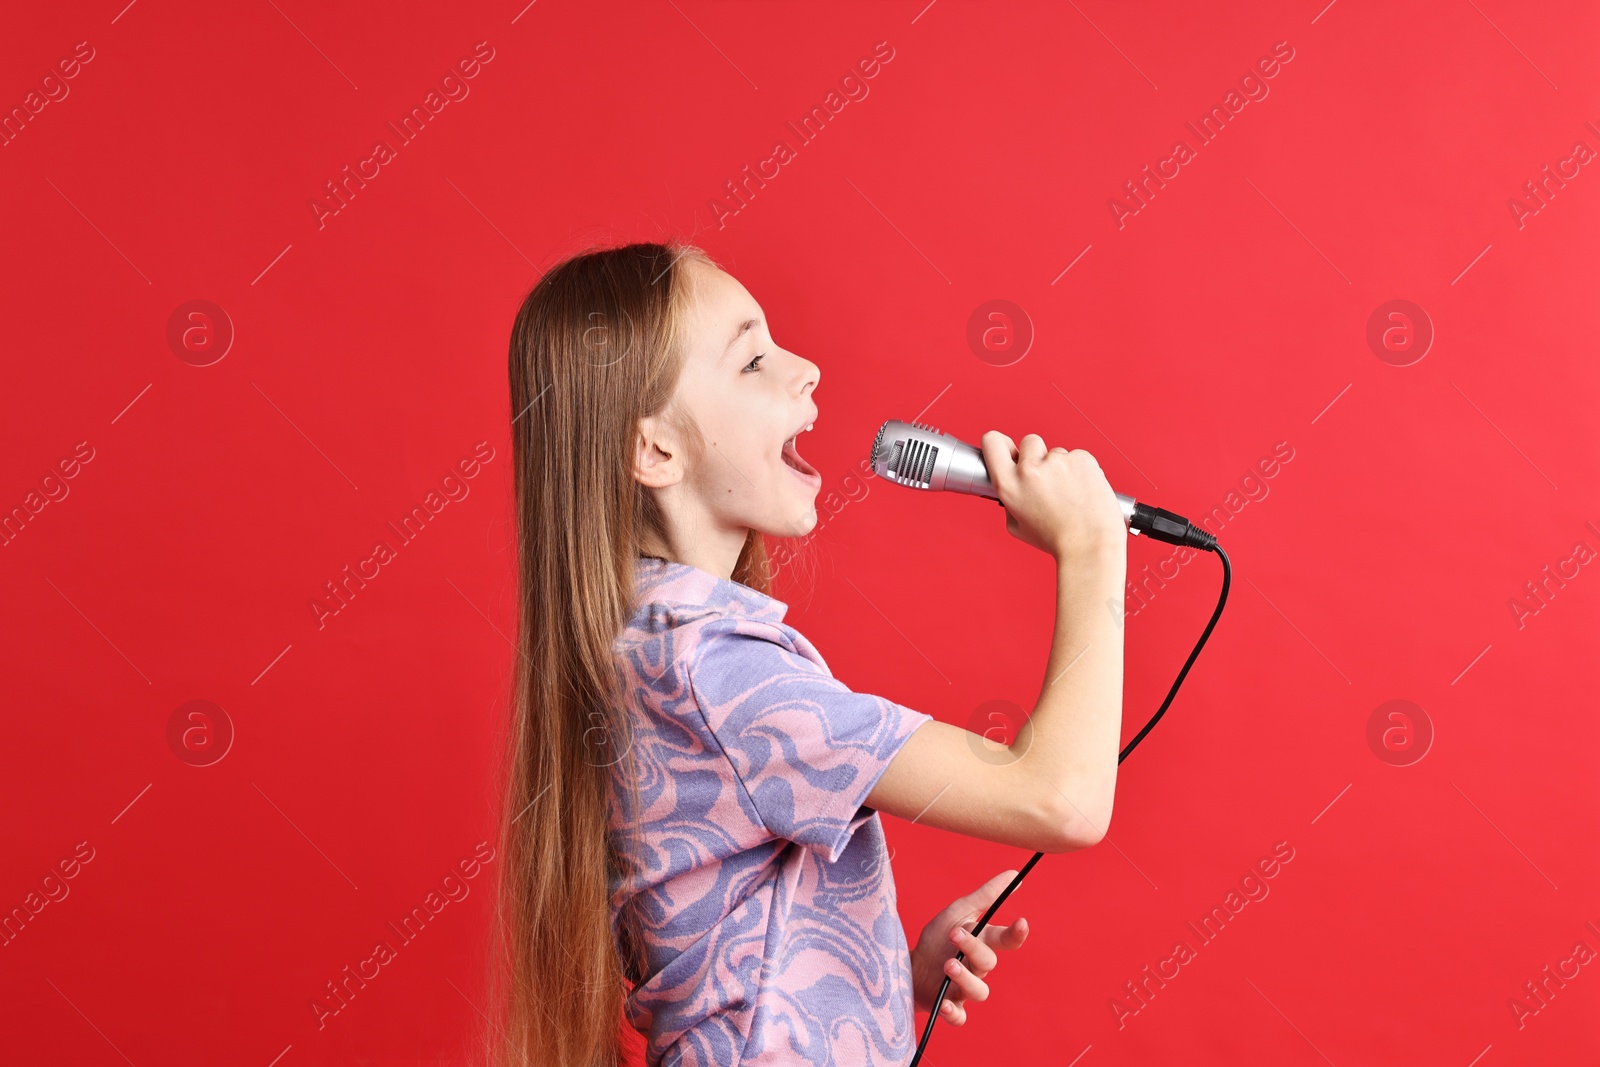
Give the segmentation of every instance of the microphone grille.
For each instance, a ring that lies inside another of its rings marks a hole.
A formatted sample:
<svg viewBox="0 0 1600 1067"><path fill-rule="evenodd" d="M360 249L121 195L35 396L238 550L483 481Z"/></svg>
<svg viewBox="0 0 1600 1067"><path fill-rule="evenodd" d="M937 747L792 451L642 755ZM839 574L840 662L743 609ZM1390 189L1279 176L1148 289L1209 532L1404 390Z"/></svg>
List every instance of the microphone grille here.
<svg viewBox="0 0 1600 1067"><path fill-rule="evenodd" d="M871 463L876 470L896 483L919 489L933 489L931 481L940 453L940 445L930 438L940 433L932 427L918 422L911 423L888 421L880 427L872 447Z"/></svg>
<svg viewBox="0 0 1600 1067"><path fill-rule="evenodd" d="M869 458L869 464L875 467L884 450L884 436L890 424L887 420L880 427L875 437Z"/></svg>
<svg viewBox="0 0 1600 1067"><path fill-rule="evenodd" d="M919 439L912 439L901 455L897 443L897 454L891 467L904 480L924 488L929 488L931 484L931 476L939 451L938 447Z"/></svg>

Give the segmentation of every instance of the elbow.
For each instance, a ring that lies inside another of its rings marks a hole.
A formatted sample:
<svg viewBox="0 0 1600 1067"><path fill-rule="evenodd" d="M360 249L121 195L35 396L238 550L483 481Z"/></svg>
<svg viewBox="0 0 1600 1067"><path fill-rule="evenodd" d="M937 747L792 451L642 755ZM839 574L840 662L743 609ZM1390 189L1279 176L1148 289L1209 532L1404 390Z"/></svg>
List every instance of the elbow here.
<svg viewBox="0 0 1600 1067"><path fill-rule="evenodd" d="M1103 803L1095 803L1080 807L1071 803L1056 793L1056 802L1047 806L1046 826L1043 836L1045 846L1037 850L1054 854L1076 851L1097 845L1103 840L1108 830L1112 812L1112 797L1108 794Z"/></svg>
<svg viewBox="0 0 1600 1067"><path fill-rule="evenodd" d="M1044 850L1055 854L1076 851L1092 847L1100 843L1104 838L1109 820L1097 826L1092 824L1081 816L1074 816L1059 828L1052 848Z"/></svg>
<svg viewBox="0 0 1600 1067"><path fill-rule="evenodd" d="M1110 808L1108 805L1104 819L1096 824L1091 824L1086 820L1081 820L1076 832L1071 838L1076 849L1088 848L1099 844L1104 838L1109 829L1110 815Z"/></svg>

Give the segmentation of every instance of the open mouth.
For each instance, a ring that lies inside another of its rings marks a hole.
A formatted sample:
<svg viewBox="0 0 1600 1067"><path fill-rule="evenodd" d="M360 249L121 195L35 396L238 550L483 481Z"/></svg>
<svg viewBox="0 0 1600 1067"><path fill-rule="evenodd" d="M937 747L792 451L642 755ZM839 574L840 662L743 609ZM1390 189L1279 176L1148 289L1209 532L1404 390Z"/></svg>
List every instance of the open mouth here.
<svg viewBox="0 0 1600 1067"><path fill-rule="evenodd" d="M806 430L801 430L784 442L782 450L782 460L793 470L806 479L820 481L820 473L799 454L796 443L799 435ZM805 429L810 429L809 423Z"/></svg>

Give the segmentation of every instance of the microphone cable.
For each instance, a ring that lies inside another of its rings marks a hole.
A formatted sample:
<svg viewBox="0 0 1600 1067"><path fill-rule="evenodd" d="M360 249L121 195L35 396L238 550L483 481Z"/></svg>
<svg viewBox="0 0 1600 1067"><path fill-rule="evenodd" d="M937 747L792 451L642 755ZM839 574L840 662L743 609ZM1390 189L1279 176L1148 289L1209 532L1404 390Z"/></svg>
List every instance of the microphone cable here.
<svg viewBox="0 0 1600 1067"><path fill-rule="evenodd" d="M1231 583L1231 563L1226 553L1207 533L1194 545L1216 553L1221 560L1223 575L1218 601L1209 621L1156 713L1121 751L1118 758L1119 766L1164 715L1218 621L1225 605ZM977 935L1045 853L1037 852L982 915L971 933ZM953 976L946 974L909 1067L917 1067L930 1039ZM958 951L954 958L959 961L964 958L964 952Z"/></svg>

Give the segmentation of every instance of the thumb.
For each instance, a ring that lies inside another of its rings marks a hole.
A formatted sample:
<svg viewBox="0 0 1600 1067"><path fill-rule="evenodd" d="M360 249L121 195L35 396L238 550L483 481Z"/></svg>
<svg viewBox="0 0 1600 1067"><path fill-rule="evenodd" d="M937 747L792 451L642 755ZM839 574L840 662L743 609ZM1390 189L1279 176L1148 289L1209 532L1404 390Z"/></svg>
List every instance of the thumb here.
<svg viewBox="0 0 1600 1067"><path fill-rule="evenodd" d="M1009 488L1011 479L1014 475L1019 452L1015 442L1008 436L997 430L985 431L980 440L980 451L990 478L997 490L1003 485Z"/></svg>
<svg viewBox="0 0 1600 1067"><path fill-rule="evenodd" d="M974 921L994 902L1019 872L1014 869L998 872L977 889L959 899L956 903L956 910L961 914L971 913Z"/></svg>

